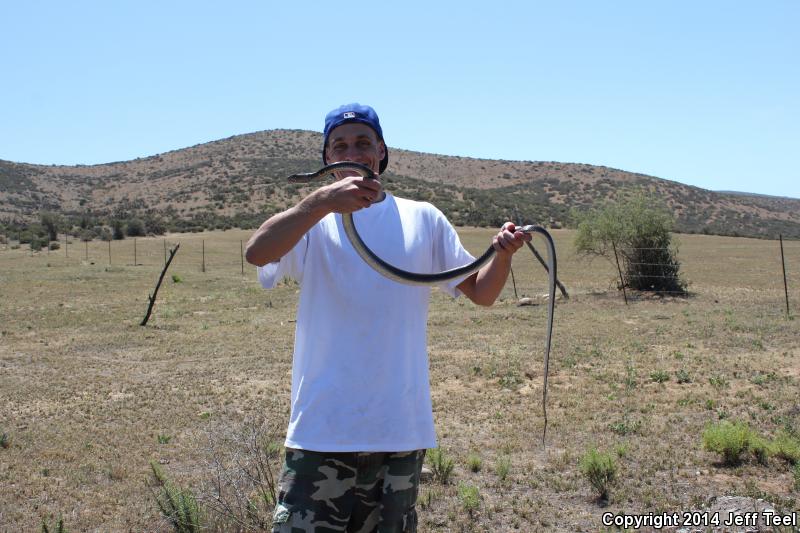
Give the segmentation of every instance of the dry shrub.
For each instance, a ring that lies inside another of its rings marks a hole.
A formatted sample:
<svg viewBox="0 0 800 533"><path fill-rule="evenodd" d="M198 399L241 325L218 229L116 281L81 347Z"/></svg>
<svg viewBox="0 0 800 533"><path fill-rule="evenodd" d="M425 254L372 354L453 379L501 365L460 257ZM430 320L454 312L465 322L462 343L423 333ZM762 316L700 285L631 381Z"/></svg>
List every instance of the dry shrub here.
<svg viewBox="0 0 800 533"><path fill-rule="evenodd" d="M275 424L263 418L248 420L240 427L219 426L208 433L208 460L204 467L207 479L198 491L198 500L202 502L208 516L209 527L217 531L236 532L263 531L271 527L274 508L277 500L277 475L282 463L282 447L280 437L283 433L277 430Z"/></svg>

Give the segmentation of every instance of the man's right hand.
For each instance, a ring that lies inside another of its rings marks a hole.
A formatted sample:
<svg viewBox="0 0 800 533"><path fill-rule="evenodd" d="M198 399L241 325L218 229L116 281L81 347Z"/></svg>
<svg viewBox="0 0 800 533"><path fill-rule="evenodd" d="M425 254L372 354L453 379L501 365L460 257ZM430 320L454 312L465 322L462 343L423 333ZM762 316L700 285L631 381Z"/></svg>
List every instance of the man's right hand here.
<svg viewBox="0 0 800 533"><path fill-rule="evenodd" d="M289 251L310 228L328 214L332 212L344 214L351 213L370 206L374 202L383 198L384 193L380 181L373 178L367 179L360 176L346 176L335 182L317 189L303 199L296 205L269 218L261 226L248 241L246 251L246 260L252 264L260 266L278 260Z"/></svg>
<svg viewBox="0 0 800 533"><path fill-rule="evenodd" d="M381 182L375 178L364 178L360 176L348 176L320 188L312 194L317 202L327 211L343 214L350 213L368 207L373 203L383 198L384 194Z"/></svg>

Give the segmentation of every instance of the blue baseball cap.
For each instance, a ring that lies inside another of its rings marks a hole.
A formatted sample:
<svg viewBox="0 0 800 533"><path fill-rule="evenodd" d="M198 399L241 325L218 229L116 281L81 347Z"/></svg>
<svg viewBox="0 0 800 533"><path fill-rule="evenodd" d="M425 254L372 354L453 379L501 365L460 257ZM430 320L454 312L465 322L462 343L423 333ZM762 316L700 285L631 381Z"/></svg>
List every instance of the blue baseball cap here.
<svg viewBox="0 0 800 533"><path fill-rule="evenodd" d="M374 109L367 105L363 105L356 103L342 105L327 114L325 119L324 136L322 150L322 158L324 163L327 164L325 150L328 140L331 131L342 124L354 122L368 125L375 131L380 141L385 143L378 116ZM385 151L385 156L381 161L379 167L379 173L383 173L388 164L388 146Z"/></svg>

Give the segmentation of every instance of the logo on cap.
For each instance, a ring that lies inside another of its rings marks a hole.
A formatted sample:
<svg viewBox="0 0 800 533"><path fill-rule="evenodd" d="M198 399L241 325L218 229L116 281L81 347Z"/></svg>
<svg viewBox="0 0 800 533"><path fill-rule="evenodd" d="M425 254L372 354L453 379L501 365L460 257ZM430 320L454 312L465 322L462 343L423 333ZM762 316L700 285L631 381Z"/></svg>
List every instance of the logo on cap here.
<svg viewBox="0 0 800 533"><path fill-rule="evenodd" d="M356 114L353 112L346 112L342 115L344 119L348 119L355 118Z"/></svg>

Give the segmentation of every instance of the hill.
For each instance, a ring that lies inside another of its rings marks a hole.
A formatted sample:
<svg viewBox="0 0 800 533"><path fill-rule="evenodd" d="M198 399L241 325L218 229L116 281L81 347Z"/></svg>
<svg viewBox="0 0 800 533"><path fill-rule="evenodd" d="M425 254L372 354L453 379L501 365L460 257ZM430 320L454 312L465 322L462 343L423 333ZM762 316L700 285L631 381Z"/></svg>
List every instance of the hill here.
<svg viewBox="0 0 800 533"><path fill-rule="evenodd" d="M289 174L314 170L320 166L321 133L301 130L271 130L236 136L145 158L99 165L49 166L0 161L0 221L15 228L38 220L41 211L57 212L85 229L117 219L142 218L153 228L186 229L256 226L269 215L292 204L309 186L287 184L284 179ZM592 165L570 163L490 160L430 154L390 148L390 164L383 180L386 188L399 196L431 201L459 225L496 226L517 212L522 221L569 225L573 208L583 210L641 187L661 198L676 214L678 232L771 237L781 234L800 239L800 200L729 192L715 192L641 174Z"/></svg>

